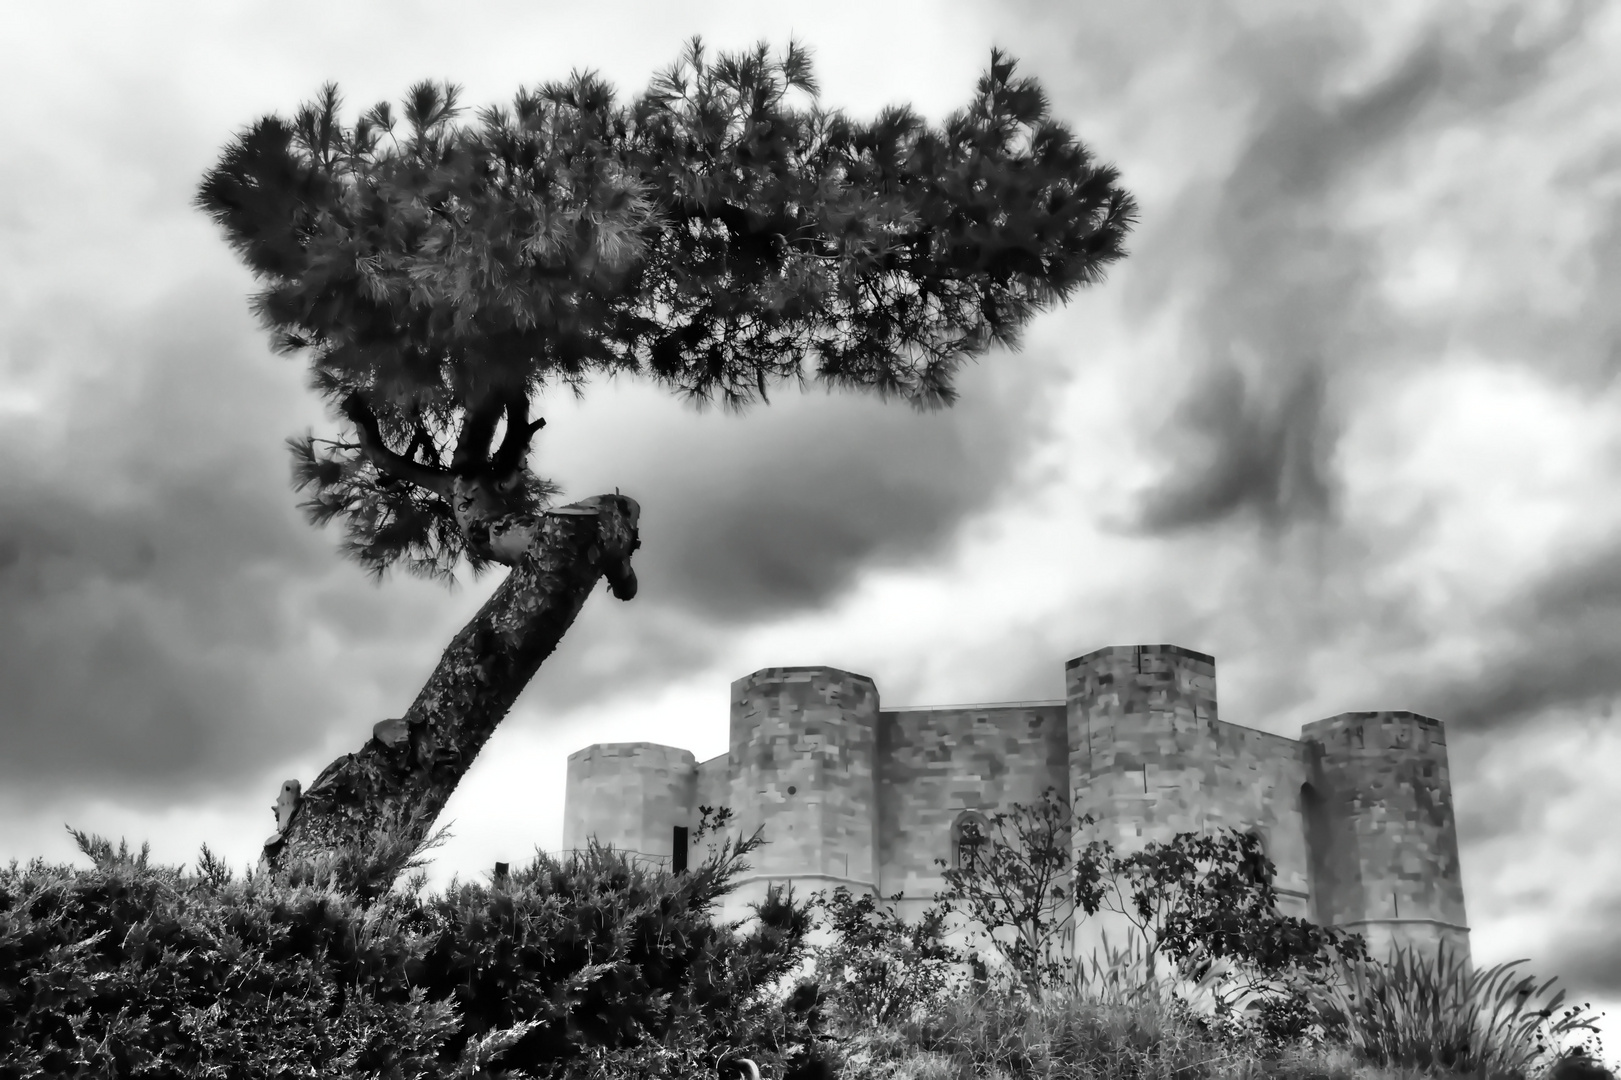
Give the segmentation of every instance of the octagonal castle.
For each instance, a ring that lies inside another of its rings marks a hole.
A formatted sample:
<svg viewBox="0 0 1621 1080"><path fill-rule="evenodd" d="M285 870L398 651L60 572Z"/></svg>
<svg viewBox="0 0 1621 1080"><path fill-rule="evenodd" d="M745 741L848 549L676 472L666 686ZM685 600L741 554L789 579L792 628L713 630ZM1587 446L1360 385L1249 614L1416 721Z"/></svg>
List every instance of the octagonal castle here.
<svg viewBox="0 0 1621 1080"><path fill-rule="evenodd" d="M1076 846L1103 837L1122 853L1185 831L1255 829L1278 872L1274 883L1282 912L1362 934L1375 956L1401 944L1431 952L1439 942L1468 962L1468 936L1443 724L1407 711L1344 713L1305 725L1298 741L1219 720L1213 657L1173 645L1107 646L1065 664L1066 700L883 710L872 678L826 667L767 668L732 683L729 752L699 763L689 751L650 743L595 744L569 756L563 843L581 849L589 838L681 868L687 861L701 806L729 807L735 832L764 827L764 840L722 914L740 918L772 883L792 882L798 895L843 885L858 893L903 894L902 912L919 913L943 884L937 859L952 860L963 821L1037 800L1049 786L1099 822L1075 837ZM1119 944L1128 925L1107 914L1082 921L1076 949L1095 948L1100 932Z"/></svg>

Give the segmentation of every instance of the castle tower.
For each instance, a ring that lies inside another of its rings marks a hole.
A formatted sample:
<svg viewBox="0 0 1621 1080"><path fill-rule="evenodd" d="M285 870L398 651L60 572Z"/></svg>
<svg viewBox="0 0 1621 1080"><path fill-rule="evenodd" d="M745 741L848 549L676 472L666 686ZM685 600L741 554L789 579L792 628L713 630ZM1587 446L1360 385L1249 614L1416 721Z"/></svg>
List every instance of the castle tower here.
<svg viewBox="0 0 1621 1080"><path fill-rule="evenodd" d="M1101 825L1086 838L1109 840L1117 850L1139 850L1150 841L1168 842L1174 834L1228 823L1209 821L1214 803L1203 794L1208 785L1208 764L1213 756L1217 715L1214 658L1174 645L1108 646L1066 662L1065 672L1071 784L1080 812L1093 814Z"/></svg>
<svg viewBox="0 0 1621 1080"><path fill-rule="evenodd" d="M695 756L689 751L647 742L595 744L569 755L565 794L564 848L585 849L593 836L602 844L656 859L663 865L679 867L686 853L684 842L694 824L697 776Z"/></svg>
<svg viewBox="0 0 1621 1080"><path fill-rule="evenodd" d="M797 895L843 885L859 896L878 885L874 828L876 803L874 759L879 696L872 679L825 666L763 669L732 683L730 728L731 806L737 809L735 823L746 836L762 825L765 844L751 855L752 872L742 878L727 911L764 896L768 883L794 880Z"/></svg>
<svg viewBox="0 0 1621 1080"><path fill-rule="evenodd" d="M1432 952L1444 940L1449 954L1469 959L1468 933L1444 731L1441 721L1404 711L1345 713L1305 725L1302 734L1309 776L1302 790L1309 854L1313 867L1313 906L1319 923L1363 934L1371 956L1383 958L1397 945Z"/></svg>
<svg viewBox="0 0 1621 1080"><path fill-rule="evenodd" d="M1121 854L1141 850L1151 841L1167 842L1178 832L1203 830L1212 818L1208 765L1214 755L1217 711L1213 657L1174 645L1109 646L1066 662L1065 675L1070 784L1078 813L1094 816L1096 825L1075 830L1073 842L1077 858L1091 840L1106 840ZM1106 909L1077 921L1072 954L1084 966L1111 962L1107 952L1127 946L1137 934L1130 919Z"/></svg>

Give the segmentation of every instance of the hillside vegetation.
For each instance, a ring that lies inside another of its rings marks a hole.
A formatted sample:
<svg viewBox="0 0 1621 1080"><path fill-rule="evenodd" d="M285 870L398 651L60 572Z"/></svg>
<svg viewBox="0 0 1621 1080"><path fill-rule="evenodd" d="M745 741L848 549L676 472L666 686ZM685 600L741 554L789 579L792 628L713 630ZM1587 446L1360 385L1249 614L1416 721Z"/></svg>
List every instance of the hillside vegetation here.
<svg viewBox="0 0 1621 1080"><path fill-rule="evenodd" d="M1208 941L1153 981L1141 976L1143 955L1128 949L1078 970L1055 965L1029 980L983 935L973 954L947 940L950 897L924 920L904 923L883 900L840 893L801 898L776 890L741 923L717 919L718 906L762 840L710 834L709 856L676 875L599 846L561 860L543 854L489 885L452 883L442 894L426 894L420 872L396 889L376 890L410 855L381 835L371 847L293 868L287 875L235 874L205 848L194 869L164 867L98 837L75 833L90 869L32 863L0 870L0 1077L708 1078L748 1076L752 1066L767 1080L1130 1077L1310 1077L1318 1080L1459 1075L1566 1080L1606 1077L1592 1044L1569 1052L1563 1041L1592 1023L1531 983L1497 968L1465 980L1457 968L1344 961L1315 973L1299 962L1246 1009L1233 1008L1234 950Z"/></svg>

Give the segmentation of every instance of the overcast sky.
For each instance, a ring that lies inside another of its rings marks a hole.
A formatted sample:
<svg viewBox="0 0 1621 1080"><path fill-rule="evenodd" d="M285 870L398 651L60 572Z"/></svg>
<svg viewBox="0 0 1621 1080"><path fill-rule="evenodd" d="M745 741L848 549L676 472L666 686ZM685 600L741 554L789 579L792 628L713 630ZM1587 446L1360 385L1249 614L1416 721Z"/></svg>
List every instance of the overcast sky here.
<svg viewBox="0 0 1621 1080"><path fill-rule="evenodd" d="M1302 723L1350 709L1416 709L1446 722L1474 955L1481 966L1517 958L1606 1011L1611 1057L1621 1041L1621 731L1621 392L1621 8L1595 3L1080 3L299 3L13 5L0 32L0 523L0 858L76 858L63 824L151 845L162 861L191 863L204 840L239 867L257 858L281 780L313 776L406 706L449 639L496 584L492 576L454 591L399 575L376 586L297 511L283 439L309 427L332 432L298 360L272 356L246 305L255 284L190 199L234 131L338 81L353 110L430 78L458 81L475 106L586 67L634 93L697 32L721 48L798 38L813 49L825 103L864 116L905 101L935 122L966 101L994 43L1010 51L1141 204L1141 223L1107 282L1031 324L1023 351L990 355L962 375L960 406L932 416L820 390L738 418L693 412L645 385L600 385L585 402L544 400L534 465L576 498L619 487L644 506L639 598L623 605L598 592L446 808L456 838L437 854L433 885L560 845L565 755L592 741L658 740L710 756L725 750L728 682L764 665L831 664L873 675L887 706L1061 697L1063 661L1103 645L1172 642L1216 655L1222 717L1294 738Z"/></svg>

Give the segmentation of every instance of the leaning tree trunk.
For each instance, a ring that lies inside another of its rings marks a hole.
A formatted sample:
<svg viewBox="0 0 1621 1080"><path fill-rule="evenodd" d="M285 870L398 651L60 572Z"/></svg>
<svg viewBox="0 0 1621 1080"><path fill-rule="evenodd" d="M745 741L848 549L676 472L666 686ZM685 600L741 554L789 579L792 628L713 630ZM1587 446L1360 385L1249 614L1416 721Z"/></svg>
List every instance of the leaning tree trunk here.
<svg viewBox="0 0 1621 1080"><path fill-rule="evenodd" d="M337 852L363 850L384 827L415 851L478 754L545 659L553 652L598 581L605 576L616 598L630 600L637 587L629 557L638 546L639 504L623 495L602 495L545 513L533 531L526 554L472 620L457 634L403 718L379 723L361 750L333 761L307 790L288 780L277 806L277 832L264 845L264 865L275 872ZM390 881L373 882L371 887L386 890Z"/></svg>

